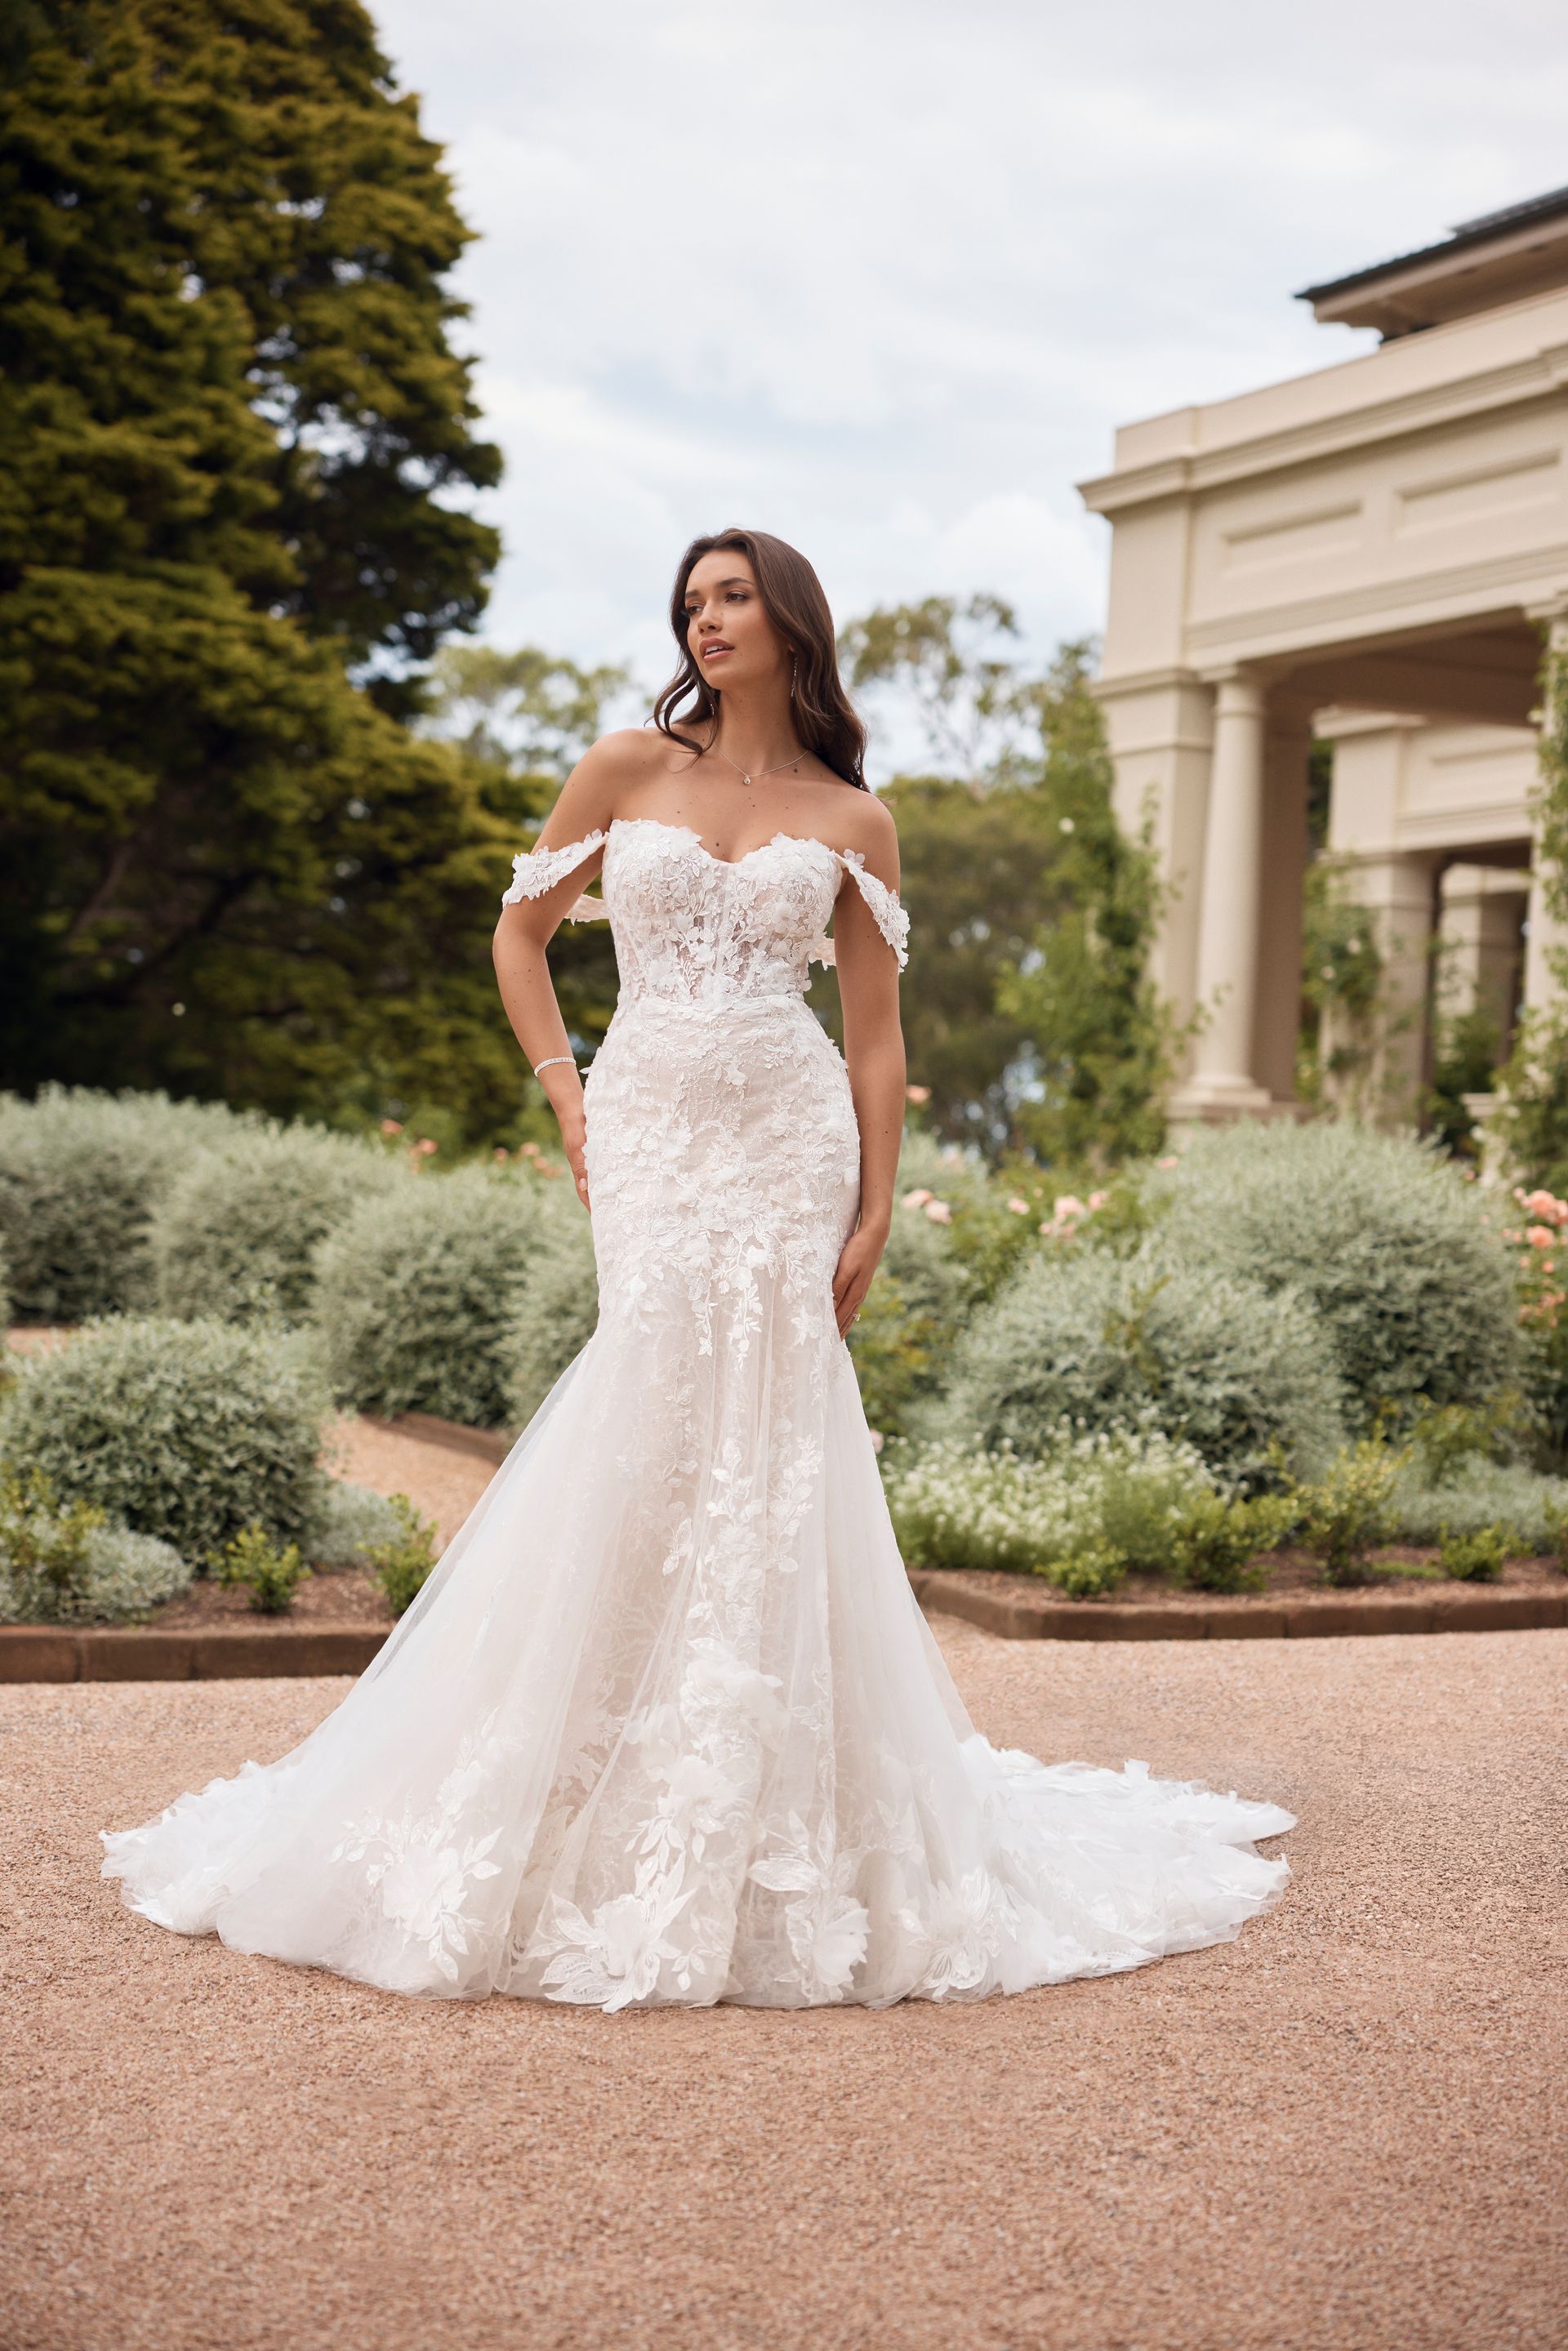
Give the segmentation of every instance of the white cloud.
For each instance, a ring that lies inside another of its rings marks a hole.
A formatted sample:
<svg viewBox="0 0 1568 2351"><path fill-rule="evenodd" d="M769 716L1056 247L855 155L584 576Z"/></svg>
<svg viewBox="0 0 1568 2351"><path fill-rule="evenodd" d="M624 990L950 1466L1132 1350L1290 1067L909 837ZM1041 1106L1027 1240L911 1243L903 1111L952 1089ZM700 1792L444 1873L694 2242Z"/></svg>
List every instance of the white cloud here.
<svg viewBox="0 0 1568 2351"><path fill-rule="evenodd" d="M461 269L489 427L506 450L508 478L490 504L507 544L486 631L663 674L669 653L664 611L675 556L695 530L747 520L791 538L815 560L841 618L876 601L991 586L1012 598L1041 642L1096 626L1103 593L1103 526L1082 514L1071 483L1105 466L1116 423L1343 360L1368 339L1315 327L1294 289L1431 240L1457 220L1558 184L1568 91L1568 30L1556 0L1323 0L1310 12L1242 0L1103 0L1096 11L1038 0L584 0L566 10L500 0L372 0L386 47L450 159L465 215L482 235Z"/></svg>

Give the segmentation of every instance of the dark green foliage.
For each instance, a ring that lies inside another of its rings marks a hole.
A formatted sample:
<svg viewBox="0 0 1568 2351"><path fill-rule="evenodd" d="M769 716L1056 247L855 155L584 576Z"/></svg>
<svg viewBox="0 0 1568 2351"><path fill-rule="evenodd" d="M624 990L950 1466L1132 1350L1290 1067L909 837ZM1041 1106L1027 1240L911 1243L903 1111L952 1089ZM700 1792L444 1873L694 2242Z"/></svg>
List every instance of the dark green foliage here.
<svg viewBox="0 0 1568 2351"><path fill-rule="evenodd" d="M1042 750L1038 784L1045 823L1061 843L1055 875L1057 904L1035 933L1030 954L998 981L997 1007L1029 1031L1031 1088L1016 1114L1024 1138L1048 1165L1100 1168L1158 1150L1165 1134L1164 1096L1171 1073L1177 1032L1147 973L1162 900L1155 858L1147 838L1132 838L1117 817L1101 709L1089 691L1086 648L1069 645L1034 692Z"/></svg>
<svg viewBox="0 0 1568 2351"><path fill-rule="evenodd" d="M462 510L462 492L497 478L497 453L475 437L466 368L447 340L460 311L444 283L467 235L412 100L396 96L358 0L75 0L24 26L0 99L0 842L7 901L0 962L0 1071L25 1089L50 1073L298 1108L329 1103L376 1059L409 1090L465 1091L476 1125L504 1114L516 1059L496 1028L485 948L517 813L505 789L394 722L418 705L407 668L479 612L496 538Z"/></svg>

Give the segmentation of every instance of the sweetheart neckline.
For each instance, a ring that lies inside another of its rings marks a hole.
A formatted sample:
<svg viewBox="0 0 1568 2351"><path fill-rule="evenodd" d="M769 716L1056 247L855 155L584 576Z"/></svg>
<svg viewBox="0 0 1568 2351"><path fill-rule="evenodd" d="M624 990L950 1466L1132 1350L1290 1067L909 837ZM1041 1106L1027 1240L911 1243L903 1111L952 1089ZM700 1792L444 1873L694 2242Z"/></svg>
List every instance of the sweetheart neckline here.
<svg viewBox="0 0 1568 2351"><path fill-rule="evenodd" d="M695 828L653 818L615 816L611 819L606 836L618 826L643 825L686 838L708 862L725 870L736 870L758 855L785 841L818 847L832 857L852 862L863 862L863 852L839 850L817 836L794 834L781 829L769 841L757 845L736 859L724 859L709 849Z"/></svg>

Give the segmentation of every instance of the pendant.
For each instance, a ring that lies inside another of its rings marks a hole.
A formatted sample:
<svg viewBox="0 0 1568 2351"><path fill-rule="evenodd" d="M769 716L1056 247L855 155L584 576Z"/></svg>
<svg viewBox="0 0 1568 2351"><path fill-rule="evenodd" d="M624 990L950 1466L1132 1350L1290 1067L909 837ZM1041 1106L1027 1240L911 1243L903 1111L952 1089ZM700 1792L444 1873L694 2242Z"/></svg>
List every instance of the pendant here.
<svg viewBox="0 0 1568 2351"><path fill-rule="evenodd" d="M749 775L743 774L742 779L744 787L750 788L752 779Z"/></svg>

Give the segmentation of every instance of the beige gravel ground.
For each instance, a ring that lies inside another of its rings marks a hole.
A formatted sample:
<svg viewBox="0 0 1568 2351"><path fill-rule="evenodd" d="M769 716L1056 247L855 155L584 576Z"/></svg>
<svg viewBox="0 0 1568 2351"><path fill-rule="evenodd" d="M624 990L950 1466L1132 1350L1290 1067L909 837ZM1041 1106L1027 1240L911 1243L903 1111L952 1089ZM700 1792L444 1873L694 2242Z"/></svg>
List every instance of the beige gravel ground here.
<svg viewBox="0 0 1568 2351"><path fill-rule="evenodd" d="M98 1826L135 1822L180 1789L293 1741L342 1691L336 1681L23 1687L0 1690L6 1991L0 2011L6 2196L0 2233L0 2339L6 2351L1553 2351L1564 2343L1563 1730L1568 1633L1138 1646L1005 1643L946 1621L937 1627L978 1721L998 1740L1111 1763L1133 1754L1299 1810L1287 1902L1233 1944L1131 1975L970 2006L779 2014L732 2010L617 2017L517 2003L422 2005L168 1936L130 1915L96 1875Z"/></svg>

